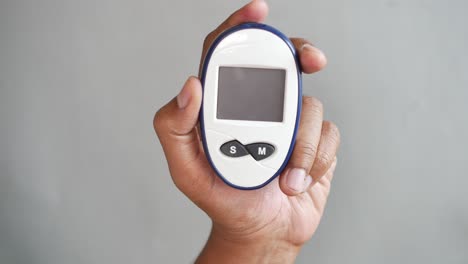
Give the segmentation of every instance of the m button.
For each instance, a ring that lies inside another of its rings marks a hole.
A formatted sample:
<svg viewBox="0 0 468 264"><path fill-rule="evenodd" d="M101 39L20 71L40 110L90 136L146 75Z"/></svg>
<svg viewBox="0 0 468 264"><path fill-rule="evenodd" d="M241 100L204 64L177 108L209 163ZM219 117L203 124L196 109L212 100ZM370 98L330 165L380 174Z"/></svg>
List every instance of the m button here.
<svg viewBox="0 0 468 264"><path fill-rule="evenodd" d="M253 143L255 144L250 144L246 146L246 147L248 151L255 160L259 161L264 159L267 158L273 154L275 150L274 146L266 143Z"/></svg>

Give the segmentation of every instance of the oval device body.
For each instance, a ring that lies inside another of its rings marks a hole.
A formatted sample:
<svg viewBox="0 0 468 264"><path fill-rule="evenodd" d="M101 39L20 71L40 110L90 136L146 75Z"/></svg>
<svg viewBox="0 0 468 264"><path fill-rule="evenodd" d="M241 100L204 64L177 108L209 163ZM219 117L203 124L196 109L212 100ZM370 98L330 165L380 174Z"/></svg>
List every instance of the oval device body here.
<svg viewBox="0 0 468 264"><path fill-rule="evenodd" d="M209 49L202 66L201 79L203 87L203 103L200 112L200 125L204 149L208 160L220 178L230 186L240 189L256 189L266 185L282 172L288 161L293 149L301 111L302 93L301 68L294 47L287 37L277 30L267 25L255 23L247 23L228 29L217 38Z"/></svg>

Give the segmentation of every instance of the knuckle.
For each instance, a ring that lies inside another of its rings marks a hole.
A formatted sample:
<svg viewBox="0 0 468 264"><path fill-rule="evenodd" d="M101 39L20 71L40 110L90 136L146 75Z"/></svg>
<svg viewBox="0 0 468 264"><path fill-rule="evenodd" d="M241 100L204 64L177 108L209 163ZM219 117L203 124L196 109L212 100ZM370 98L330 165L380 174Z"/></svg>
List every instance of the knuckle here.
<svg viewBox="0 0 468 264"><path fill-rule="evenodd" d="M341 136L339 129L335 123L329 121L325 121L324 124L324 128L325 126L329 139L330 137L330 141L334 142L337 146L338 145L340 144Z"/></svg>
<svg viewBox="0 0 468 264"><path fill-rule="evenodd" d="M203 43L203 47L206 48L208 48L211 44L217 33L215 29L214 31L210 32L205 38Z"/></svg>
<svg viewBox="0 0 468 264"><path fill-rule="evenodd" d="M153 125L157 133L160 132L165 125L165 122L163 116L163 109L159 109L156 113L153 120Z"/></svg>
<svg viewBox="0 0 468 264"><path fill-rule="evenodd" d="M326 172L331 165L333 161L334 157L330 157L332 156L328 153L326 152L319 152L317 156L314 163L314 167L316 168L316 171L318 171L322 173L322 174Z"/></svg>
<svg viewBox="0 0 468 264"><path fill-rule="evenodd" d="M203 43L203 47L206 48L208 47L209 43L209 35L207 35L204 40Z"/></svg>
<svg viewBox="0 0 468 264"><path fill-rule="evenodd" d="M299 154L300 154L302 159L305 160L311 160L311 161L315 159L317 152L317 146L312 143L304 142L299 142L298 147L299 145Z"/></svg>

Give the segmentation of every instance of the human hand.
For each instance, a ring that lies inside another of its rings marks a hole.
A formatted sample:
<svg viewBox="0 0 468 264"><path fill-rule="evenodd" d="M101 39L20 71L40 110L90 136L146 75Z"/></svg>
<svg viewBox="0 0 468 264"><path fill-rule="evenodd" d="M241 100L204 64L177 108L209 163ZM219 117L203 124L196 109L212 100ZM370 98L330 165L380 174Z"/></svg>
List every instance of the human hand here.
<svg viewBox="0 0 468 264"><path fill-rule="evenodd" d="M300 124L295 147L287 167L280 176L261 189L249 191L238 190L228 186L217 176L206 159L197 129L198 117L202 99L202 87L198 78L190 76L179 95L158 111L154 119L154 126L164 150L172 178L177 187L212 219L212 232L205 248L198 259L198 263L282 263L293 262L300 248L314 233L320 221L330 189L330 185L336 165L336 154L340 139L337 127L329 121L323 121L323 107L320 101L312 97L304 96ZM256 0L238 10L206 37L203 47L202 60L213 41L223 31L233 26L246 22L261 22L266 18L268 11L267 4L261 0ZM291 38L298 52L304 73L314 73L325 67L326 59L322 52L301 38Z"/></svg>

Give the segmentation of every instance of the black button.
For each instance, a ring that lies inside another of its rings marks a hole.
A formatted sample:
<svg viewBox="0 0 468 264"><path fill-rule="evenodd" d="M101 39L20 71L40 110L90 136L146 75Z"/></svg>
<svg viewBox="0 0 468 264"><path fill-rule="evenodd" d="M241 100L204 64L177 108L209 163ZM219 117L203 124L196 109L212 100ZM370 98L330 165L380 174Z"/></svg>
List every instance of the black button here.
<svg viewBox="0 0 468 264"><path fill-rule="evenodd" d="M232 157L240 157L245 156L249 154L248 152L242 144L236 140L234 140L223 144L220 148L221 152L227 156Z"/></svg>
<svg viewBox="0 0 468 264"><path fill-rule="evenodd" d="M266 143L253 143L255 144L250 144L246 146L247 149L254 159L258 161L267 158L273 154L275 150L274 146Z"/></svg>

